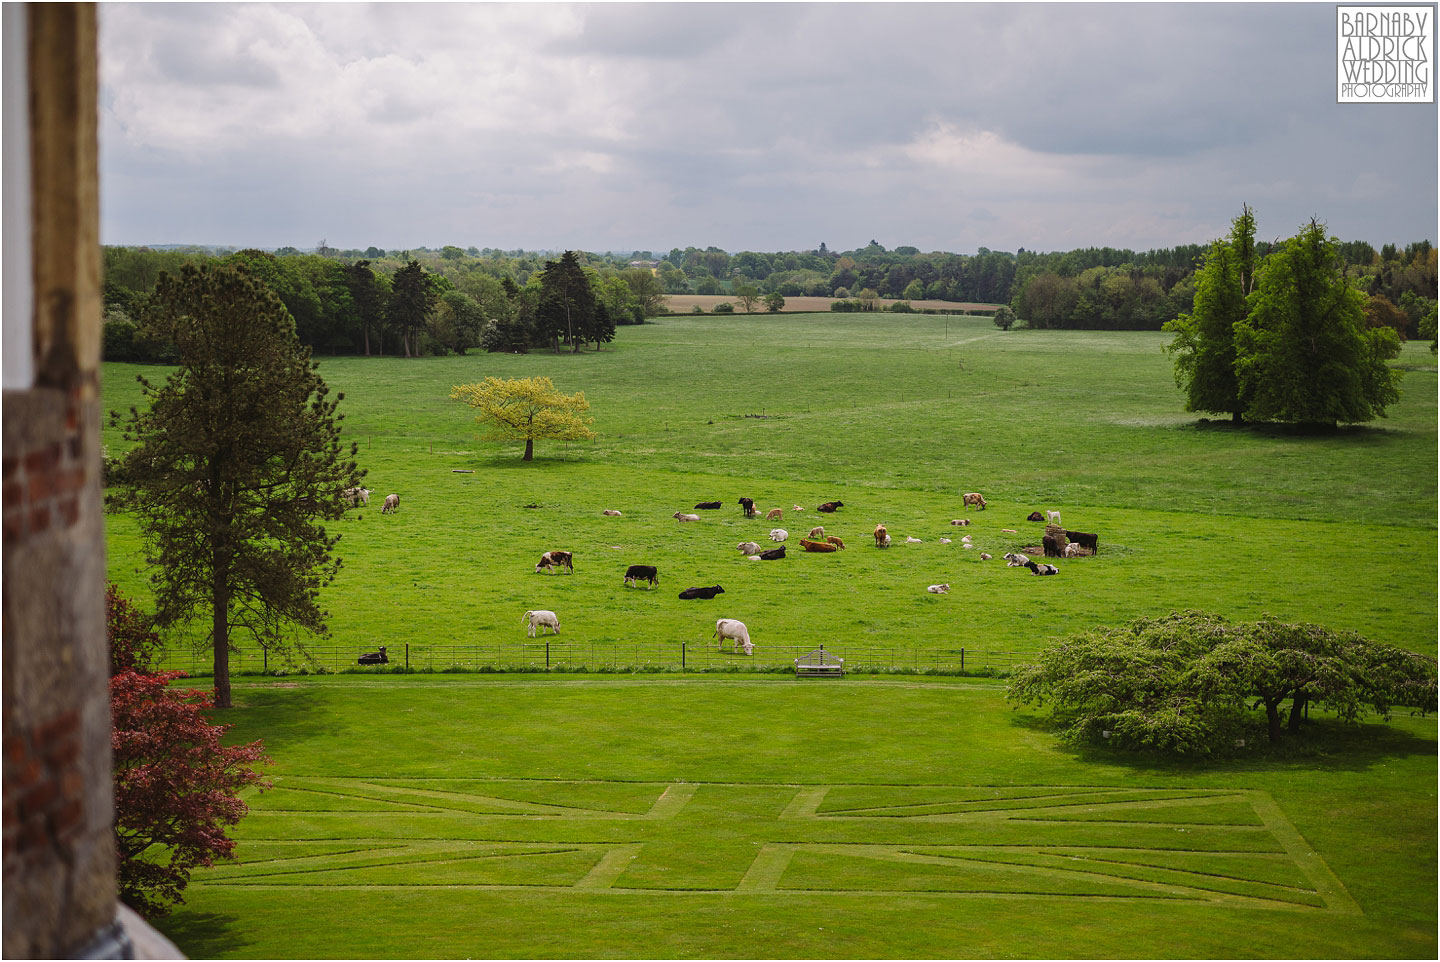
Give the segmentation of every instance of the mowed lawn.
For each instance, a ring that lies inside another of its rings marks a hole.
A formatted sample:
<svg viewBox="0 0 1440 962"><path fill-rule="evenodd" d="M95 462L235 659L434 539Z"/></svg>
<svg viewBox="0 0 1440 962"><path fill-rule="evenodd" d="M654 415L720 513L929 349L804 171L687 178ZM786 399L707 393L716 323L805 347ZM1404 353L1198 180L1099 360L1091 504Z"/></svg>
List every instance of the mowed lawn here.
<svg viewBox="0 0 1440 962"><path fill-rule="evenodd" d="M443 665L428 648L512 646L524 640L521 613L543 607L559 613L564 642L599 647L647 646L672 652L708 639L718 616L745 620L765 662L818 642L839 650L1029 652L1075 630L1189 606L1247 619L1266 613L1358 630L1377 640L1433 653L1436 633L1436 363L1424 343L1405 346L1403 398L1387 420L1325 436L1206 423L1183 411L1161 334L999 331L986 319L827 314L741 317L674 317L622 331L604 352L426 359L322 359L321 371L337 391L376 501L339 524L344 570L325 595L338 660L385 645L394 653L410 645L418 663ZM521 445L479 441L470 410L447 396L456 383L538 374L591 400L598 440L577 446L541 441L535 463L519 462ZM1099 534L1100 555L1062 563L1058 578L1037 579L1000 561L1003 552L1038 544L1041 526L1023 520L1036 509L1060 509L1067 527ZM147 575L131 519L108 517L110 576L143 600ZM773 522L740 517L740 496L783 510L790 558L750 563L734 547L743 541L767 542ZM138 399L133 366L111 364L104 373L106 407L125 408ZM816 523L848 543L841 554L806 555L797 542ZM536 575L534 561L551 547L575 552L575 576ZM623 572L632 563L657 564L662 582L654 592L621 587ZM699 523L679 525L670 515L705 499L726 503ZM713 602L680 602L681 587L723 584ZM887 552L874 549L870 531L884 522L898 543ZM984 492L986 511L962 510L959 493ZM382 517L378 500L391 491L402 496L399 513ZM819 515L815 505L837 499L846 503L835 515ZM924 592L938 582L952 585L948 597ZM124 443L108 429L112 452Z"/></svg>
<svg viewBox="0 0 1440 962"><path fill-rule="evenodd" d="M229 720L238 739L265 738L273 789L249 798L253 810L236 829L239 861L198 872L180 909L160 927L197 957L927 958L932 957L1435 957L1436 722L1401 714L1391 724L1336 731L1325 755L1179 765L1063 749L1032 712L1009 710L998 681L853 676L839 681L756 676L424 676L240 679Z"/></svg>

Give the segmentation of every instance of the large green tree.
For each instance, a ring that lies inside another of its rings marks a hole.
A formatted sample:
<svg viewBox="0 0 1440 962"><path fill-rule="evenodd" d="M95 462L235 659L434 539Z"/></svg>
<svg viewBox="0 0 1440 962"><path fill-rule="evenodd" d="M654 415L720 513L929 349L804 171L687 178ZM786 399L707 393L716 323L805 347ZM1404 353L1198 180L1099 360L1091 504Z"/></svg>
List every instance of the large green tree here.
<svg viewBox="0 0 1440 962"><path fill-rule="evenodd" d="M419 333L425 329L437 300L437 293L429 275L417 260L412 259L393 275L391 293L387 309L387 320L390 326L399 336L406 357L419 356Z"/></svg>
<svg viewBox="0 0 1440 962"><path fill-rule="evenodd" d="M160 387L139 378L149 409L110 416L135 446L123 457L121 502L135 511L150 564L160 627L187 624L208 612L217 707L230 706L229 656L235 631L247 631L265 648L282 646L281 626L289 622L322 635L327 628L317 595L341 566L333 551L340 536L328 534L320 522L342 517L346 505L341 492L358 485L364 472L342 454L337 406L309 353L297 340L294 322L276 296L249 274L230 268L185 266L178 277L162 273L144 329L176 346L179 366Z"/></svg>
<svg viewBox="0 0 1440 962"><path fill-rule="evenodd" d="M1385 363L1399 354L1399 340L1393 328L1365 328L1365 296L1349 284L1337 252L1338 241L1326 237L1323 224L1313 222L1271 254L1258 269L1248 316L1235 325L1236 375L1246 419L1327 426L1373 420L1399 398L1399 373Z"/></svg>
<svg viewBox="0 0 1440 962"><path fill-rule="evenodd" d="M1166 324L1163 329L1175 334L1175 339L1165 350L1175 356L1175 380L1186 393L1186 410L1230 414L1236 423L1242 420L1243 409L1235 367L1235 326L1248 315L1247 297L1253 285L1255 266L1255 222L1252 210L1244 204L1241 215L1233 221L1229 239L1214 241L1196 278L1193 309Z"/></svg>
<svg viewBox="0 0 1440 962"><path fill-rule="evenodd" d="M554 344L558 353L560 337L578 354L586 332L592 328L597 301L589 279L575 251L566 251L558 261L547 261L540 275L541 292L536 316L541 330Z"/></svg>

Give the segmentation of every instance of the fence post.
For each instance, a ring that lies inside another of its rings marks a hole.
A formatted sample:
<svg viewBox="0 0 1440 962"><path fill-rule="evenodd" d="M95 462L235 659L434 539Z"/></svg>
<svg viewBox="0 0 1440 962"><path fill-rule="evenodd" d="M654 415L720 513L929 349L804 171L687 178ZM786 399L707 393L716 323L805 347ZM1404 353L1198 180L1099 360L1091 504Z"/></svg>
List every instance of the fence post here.
<svg viewBox="0 0 1440 962"><path fill-rule="evenodd" d="M268 648L262 648L263 656L263 672L268 674Z"/></svg>
<svg viewBox="0 0 1440 962"><path fill-rule="evenodd" d="M550 643L548 639L545 645L546 651L546 663L547 673L550 669L551 662L550 659Z"/></svg>
<svg viewBox="0 0 1440 962"><path fill-rule="evenodd" d="M965 671L965 656L966 652L964 646L960 650L961 659L960 657L960 669L962 673Z"/></svg>
<svg viewBox="0 0 1440 962"><path fill-rule="evenodd" d="M686 669L686 653L687 643L682 640L682 674Z"/></svg>

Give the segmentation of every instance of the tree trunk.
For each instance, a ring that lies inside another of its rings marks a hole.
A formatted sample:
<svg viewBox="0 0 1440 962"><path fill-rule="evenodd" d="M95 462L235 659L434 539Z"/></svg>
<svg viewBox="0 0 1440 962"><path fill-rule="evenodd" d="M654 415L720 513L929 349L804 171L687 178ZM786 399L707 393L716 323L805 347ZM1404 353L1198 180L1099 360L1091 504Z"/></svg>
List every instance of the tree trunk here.
<svg viewBox="0 0 1440 962"><path fill-rule="evenodd" d="M1288 730L1292 733L1298 732L1302 723L1304 710L1309 700L1308 694L1297 693L1293 700L1288 720Z"/></svg>
<svg viewBox="0 0 1440 962"><path fill-rule="evenodd" d="M371 353L369 338L368 324L363 326L364 346L365 356L369 357Z"/></svg>
<svg viewBox="0 0 1440 962"><path fill-rule="evenodd" d="M1282 736L1282 725L1278 707L1280 698L1272 702L1267 699L1265 705L1268 723L1269 739L1272 744L1279 742Z"/></svg>
<svg viewBox="0 0 1440 962"><path fill-rule="evenodd" d="M522 461L533 461L533 439L527 437L525 451Z"/></svg>
<svg viewBox="0 0 1440 962"><path fill-rule="evenodd" d="M214 701L215 708L231 708L231 689L228 656L228 602L229 594L228 577L230 564L229 553L218 548L214 554L214 564L212 576L212 600L213 608L212 631Z"/></svg>
<svg viewBox="0 0 1440 962"><path fill-rule="evenodd" d="M1242 423L1242 412L1237 410L1237 411L1232 412L1232 423L1237 424Z"/></svg>

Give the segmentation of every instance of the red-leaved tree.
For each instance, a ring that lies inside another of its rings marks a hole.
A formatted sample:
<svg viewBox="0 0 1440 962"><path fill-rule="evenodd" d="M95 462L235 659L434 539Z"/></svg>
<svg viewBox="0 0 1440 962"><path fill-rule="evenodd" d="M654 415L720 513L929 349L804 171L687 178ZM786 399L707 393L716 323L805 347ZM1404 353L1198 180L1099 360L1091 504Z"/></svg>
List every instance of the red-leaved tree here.
<svg viewBox="0 0 1440 962"><path fill-rule="evenodd" d="M115 584L107 581L106 599L107 615L107 634L110 651L110 672L112 676L128 668L143 672L148 670L161 641L153 626L153 620L136 605L120 593Z"/></svg>
<svg viewBox="0 0 1440 962"><path fill-rule="evenodd" d="M114 675L110 681L119 895L128 904L148 917L166 914L188 883L192 868L212 865L215 858L233 859L234 841L225 835L225 826L234 826L249 809L236 793L248 785L269 786L249 766L266 760L260 740L243 746L222 746L221 737L230 726L209 724L202 711L213 706L204 692L171 688L169 682L184 672L144 673L127 668Z"/></svg>

